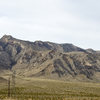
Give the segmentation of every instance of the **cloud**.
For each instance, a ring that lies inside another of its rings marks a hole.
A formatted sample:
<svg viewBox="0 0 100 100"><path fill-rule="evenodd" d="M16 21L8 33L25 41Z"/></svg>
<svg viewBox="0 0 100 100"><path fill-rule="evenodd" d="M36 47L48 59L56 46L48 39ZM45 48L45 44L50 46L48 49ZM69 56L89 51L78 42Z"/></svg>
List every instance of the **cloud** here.
<svg viewBox="0 0 100 100"><path fill-rule="evenodd" d="M0 37L4 34L10 34L17 38L33 41L37 40L50 41L61 43L64 42L68 43L69 42L82 47L84 48L88 48L100 49L100 47L98 47L98 43L100 43L100 27L99 29L100 23L100 16L99 12L100 6L99 7L100 1L98 0L97 1L91 0L86 0L82 1L78 0L7 0L2 0L4 1L0 1Z"/></svg>

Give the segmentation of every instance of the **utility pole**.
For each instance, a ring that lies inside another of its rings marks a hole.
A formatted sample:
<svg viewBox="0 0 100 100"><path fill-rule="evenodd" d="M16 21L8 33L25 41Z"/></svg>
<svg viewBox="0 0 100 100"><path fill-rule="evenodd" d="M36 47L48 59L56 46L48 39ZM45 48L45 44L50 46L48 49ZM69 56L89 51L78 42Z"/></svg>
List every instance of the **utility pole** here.
<svg viewBox="0 0 100 100"><path fill-rule="evenodd" d="M16 85L15 78L16 73L17 72L13 71L12 76L12 90L14 97L15 95L15 91L16 93L15 88L15 83Z"/></svg>
<svg viewBox="0 0 100 100"><path fill-rule="evenodd" d="M8 83L8 96L9 98L11 93L9 92L11 92L10 89L10 78L9 76Z"/></svg>
<svg viewBox="0 0 100 100"><path fill-rule="evenodd" d="M15 76L16 72L14 71L13 70L12 77L12 87L15 88Z"/></svg>

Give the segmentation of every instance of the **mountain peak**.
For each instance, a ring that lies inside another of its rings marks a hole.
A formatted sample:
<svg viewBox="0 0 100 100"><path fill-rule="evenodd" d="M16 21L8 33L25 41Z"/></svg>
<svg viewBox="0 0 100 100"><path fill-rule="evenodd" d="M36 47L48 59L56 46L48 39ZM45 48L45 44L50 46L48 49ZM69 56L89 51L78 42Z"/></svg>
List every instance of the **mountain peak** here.
<svg viewBox="0 0 100 100"><path fill-rule="evenodd" d="M4 38L8 39L12 39L13 37L10 35L5 35L1 38L6 39Z"/></svg>
<svg viewBox="0 0 100 100"><path fill-rule="evenodd" d="M3 41L8 42L9 40L13 40L14 38L10 35L5 35L0 39Z"/></svg>
<svg viewBox="0 0 100 100"><path fill-rule="evenodd" d="M17 74L27 76L41 77L48 78L61 79L66 79L71 76L73 78L71 79L76 78L76 79L80 78L80 80L84 78L85 80L96 78L94 79L100 80L99 77L96 77L97 74L100 73L100 54L95 52L91 53L93 51L91 50L86 50L76 46L75 45L66 43L67 44L60 44L49 42L37 41L33 42L25 41L14 38L10 35L4 35L0 40L0 70L15 70Z"/></svg>

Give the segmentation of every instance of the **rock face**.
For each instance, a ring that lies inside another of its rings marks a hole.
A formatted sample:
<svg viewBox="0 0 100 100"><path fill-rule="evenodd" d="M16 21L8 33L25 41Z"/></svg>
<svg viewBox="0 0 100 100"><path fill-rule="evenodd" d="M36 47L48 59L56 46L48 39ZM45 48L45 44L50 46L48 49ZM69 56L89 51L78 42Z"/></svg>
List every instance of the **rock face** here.
<svg viewBox="0 0 100 100"><path fill-rule="evenodd" d="M0 40L0 70L15 70L18 75L20 75L32 77L39 77L48 78L59 79L70 80L74 79L79 80L94 80L99 81L100 79L100 53L93 50L87 49L89 50L85 50L81 48L77 47L72 44L59 44L48 42L37 41L33 42L19 40L12 37L12 36L4 35Z"/></svg>

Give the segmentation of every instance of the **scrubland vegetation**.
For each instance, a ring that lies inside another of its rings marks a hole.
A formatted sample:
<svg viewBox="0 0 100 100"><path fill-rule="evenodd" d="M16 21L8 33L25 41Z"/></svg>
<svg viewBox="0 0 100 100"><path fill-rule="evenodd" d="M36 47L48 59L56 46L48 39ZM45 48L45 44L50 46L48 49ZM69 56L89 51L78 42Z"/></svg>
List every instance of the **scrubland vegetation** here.
<svg viewBox="0 0 100 100"><path fill-rule="evenodd" d="M0 83L0 100L100 100L100 84L98 83L90 83L74 82L66 82L51 80L42 79L38 79L32 78L34 79L28 78L21 79L21 78L16 81L16 86L13 88L12 84L10 87L10 95L8 98L8 85L6 81L3 85L3 83Z"/></svg>

